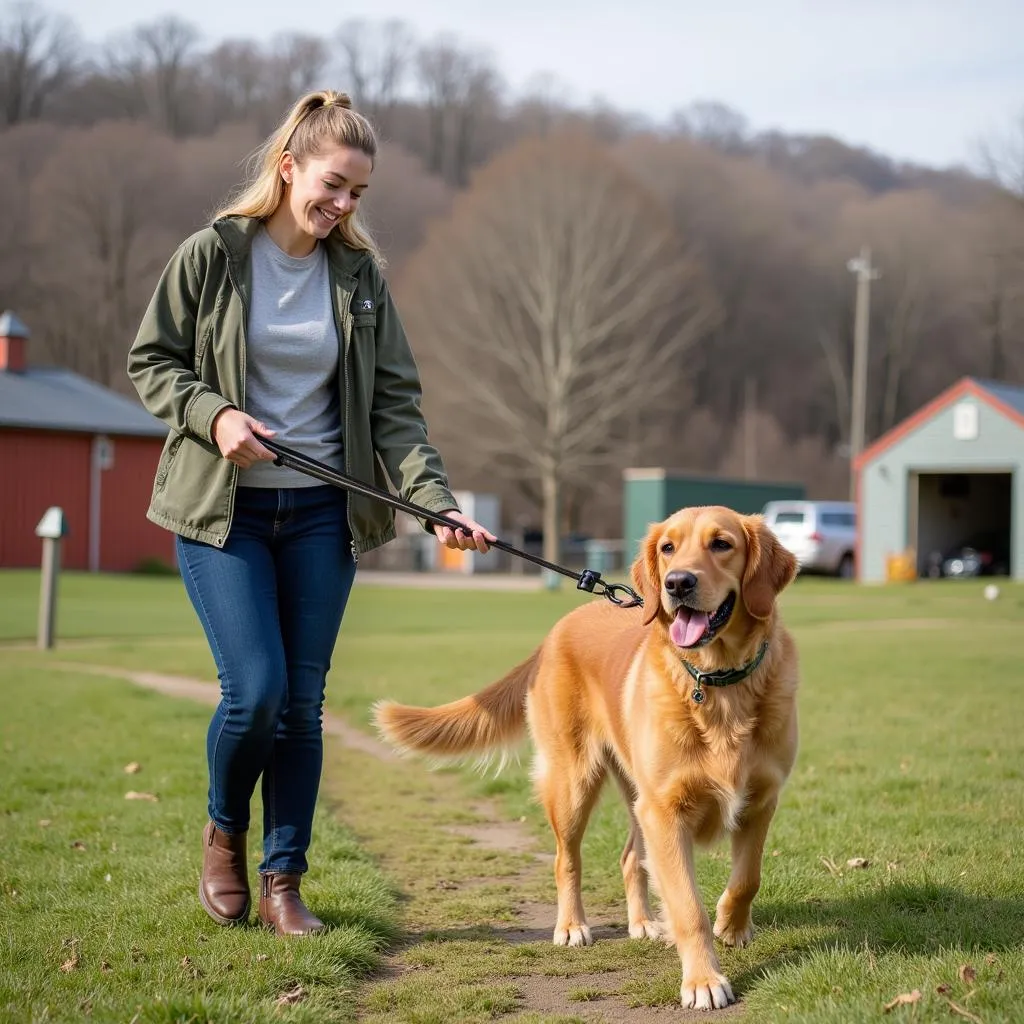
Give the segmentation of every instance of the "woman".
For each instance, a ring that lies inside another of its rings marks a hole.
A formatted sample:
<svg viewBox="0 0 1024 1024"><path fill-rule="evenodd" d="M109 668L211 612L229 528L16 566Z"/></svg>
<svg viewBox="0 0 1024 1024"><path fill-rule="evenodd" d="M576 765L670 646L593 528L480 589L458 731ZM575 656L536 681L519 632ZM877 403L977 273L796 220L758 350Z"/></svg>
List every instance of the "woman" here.
<svg viewBox="0 0 1024 1024"><path fill-rule="evenodd" d="M221 680L221 700L208 730L209 793L199 896L208 914L221 925L244 924L251 908L245 846L252 793L261 777L264 818L258 918L279 934L308 934L324 927L299 897L322 766L321 710L326 676L359 556L395 537L394 515L388 507L276 465L259 438L273 438L338 469L386 488L381 462L405 498L466 525L465 531L433 527L441 545L485 552L494 536L459 511L438 453L428 442L416 365L381 271L381 257L356 212L369 182L378 148L372 128L343 94L323 90L303 97L257 153L256 175L212 223L180 244L161 277L129 354L128 372L145 406L171 427L157 470L148 518L173 532L184 584L206 634Z"/></svg>

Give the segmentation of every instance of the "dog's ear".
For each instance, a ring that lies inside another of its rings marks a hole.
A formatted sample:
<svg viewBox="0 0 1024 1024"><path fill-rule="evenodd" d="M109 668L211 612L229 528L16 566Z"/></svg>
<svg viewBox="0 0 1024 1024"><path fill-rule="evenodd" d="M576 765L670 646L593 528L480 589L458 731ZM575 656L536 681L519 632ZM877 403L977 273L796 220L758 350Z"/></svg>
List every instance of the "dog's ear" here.
<svg viewBox="0 0 1024 1024"><path fill-rule="evenodd" d="M631 576L634 587L643 598L643 625L649 625L656 618L660 610L661 600L661 587L658 560L657 542L662 524L652 524L640 547L640 551L631 568Z"/></svg>
<svg viewBox="0 0 1024 1024"><path fill-rule="evenodd" d="M747 559L742 582L742 599L749 614L755 618L763 620L770 616L777 595L795 579L798 567L795 557L782 546L760 515L744 516L743 527L747 542Z"/></svg>

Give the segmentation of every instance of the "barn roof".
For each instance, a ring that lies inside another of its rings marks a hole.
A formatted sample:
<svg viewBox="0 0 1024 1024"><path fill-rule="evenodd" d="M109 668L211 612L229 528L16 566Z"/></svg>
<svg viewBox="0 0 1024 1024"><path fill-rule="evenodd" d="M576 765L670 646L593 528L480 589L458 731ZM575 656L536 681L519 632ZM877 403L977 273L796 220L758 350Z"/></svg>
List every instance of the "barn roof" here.
<svg viewBox="0 0 1024 1024"><path fill-rule="evenodd" d="M1004 382L965 377L941 393L913 414L884 434L862 452L855 464L858 470L875 459L903 438L953 403L967 396L974 396L1024 428L1024 387Z"/></svg>
<svg viewBox="0 0 1024 1024"><path fill-rule="evenodd" d="M0 372L0 427L115 435L165 437L168 431L167 426L144 409L140 403L66 369L54 368L29 368L22 373Z"/></svg>

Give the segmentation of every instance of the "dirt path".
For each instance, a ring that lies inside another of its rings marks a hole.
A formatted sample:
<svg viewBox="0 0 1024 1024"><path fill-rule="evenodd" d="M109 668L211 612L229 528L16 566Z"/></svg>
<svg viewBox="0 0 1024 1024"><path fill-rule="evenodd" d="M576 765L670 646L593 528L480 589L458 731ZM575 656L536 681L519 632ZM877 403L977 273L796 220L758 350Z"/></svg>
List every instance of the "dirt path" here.
<svg viewBox="0 0 1024 1024"><path fill-rule="evenodd" d="M640 1024L644 1022L708 1020L708 1014L682 1010L677 1004L631 1006L627 994L636 983L635 955L627 956L622 922L591 916L597 945L586 951L566 951L565 965L552 967L550 942L554 911L550 873L552 856L543 850L523 820L510 819L495 800L477 798L467 801L465 784L458 776L426 772L422 766L403 760L384 744L326 711L323 720L324 733L338 741L332 767L342 778L374 778L373 786L342 785L328 802L401 888L405 931L376 976L364 985L358 1018L373 1023L408 1018L397 1009L404 993L418 984L449 986L452 974L480 972L477 983L515 986L514 1008L500 1015L503 1020L529 1019L530 1024ZM203 680L71 661L52 661L50 667L120 679L174 697L215 705L219 699L219 687ZM651 950L656 969L679 970L673 952ZM735 1020L740 1006L715 1013L714 1020ZM429 961L439 942L445 945L437 963ZM497 961L479 966L481 949ZM395 821L401 821L401 844L396 846ZM579 959L597 951L598 960Z"/></svg>

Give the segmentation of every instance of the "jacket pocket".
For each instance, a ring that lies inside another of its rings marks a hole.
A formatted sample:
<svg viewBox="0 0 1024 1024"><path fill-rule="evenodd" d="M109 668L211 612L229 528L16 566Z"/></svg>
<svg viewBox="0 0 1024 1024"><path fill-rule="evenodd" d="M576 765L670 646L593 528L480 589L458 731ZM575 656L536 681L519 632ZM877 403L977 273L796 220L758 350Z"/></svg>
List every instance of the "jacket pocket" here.
<svg viewBox="0 0 1024 1024"><path fill-rule="evenodd" d="M155 480L155 486L157 490L161 489L165 482L175 457L184 439L184 435L179 433L170 438L168 442L165 450L160 460Z"/></svg>

